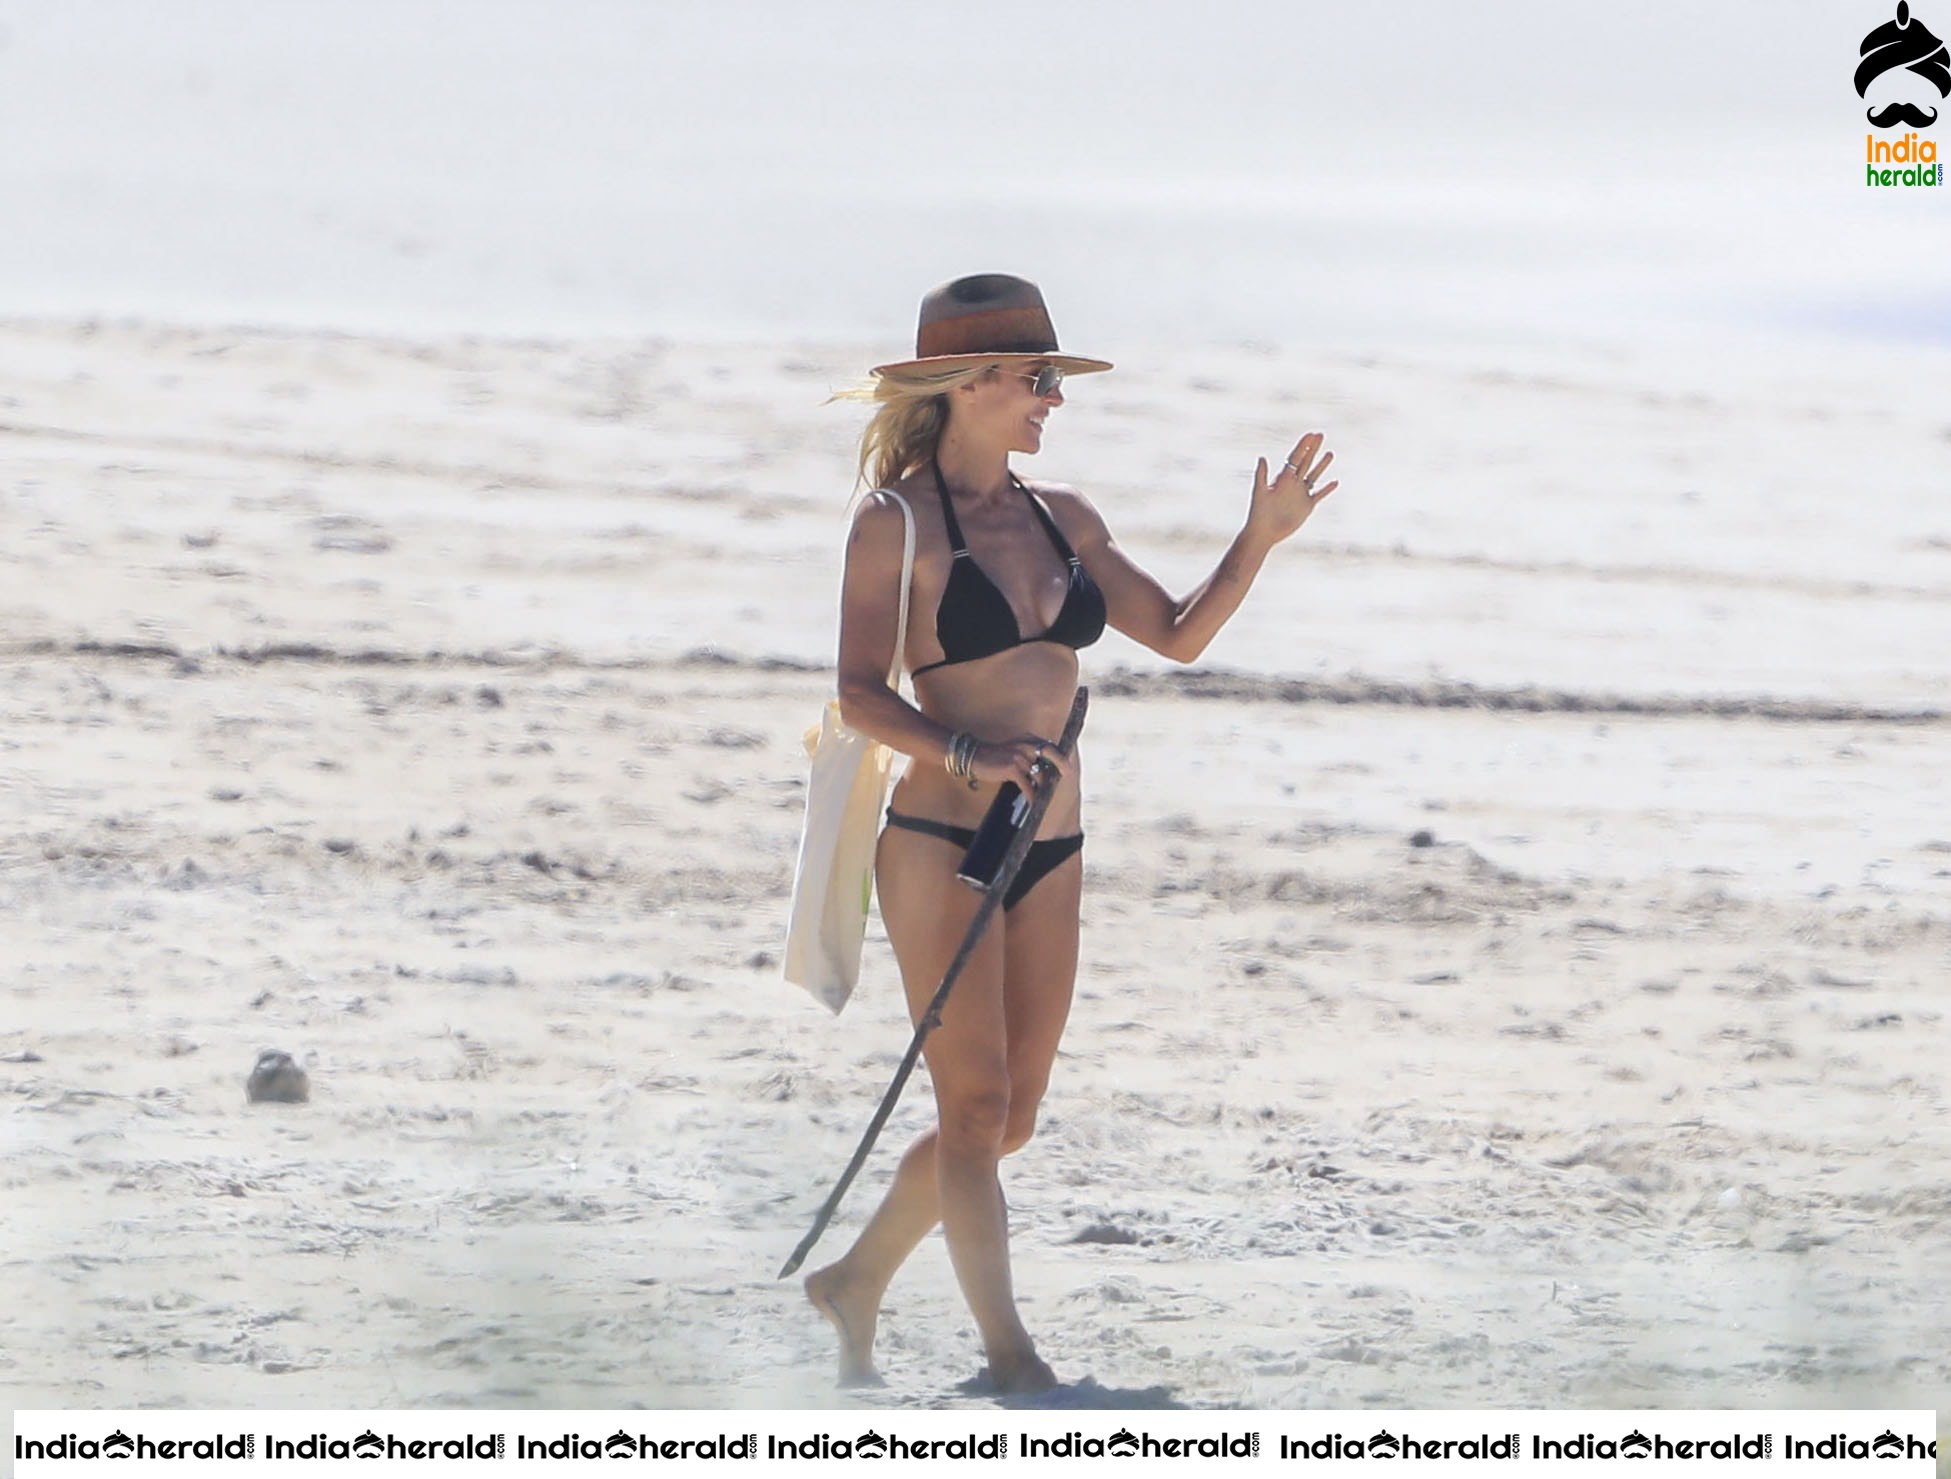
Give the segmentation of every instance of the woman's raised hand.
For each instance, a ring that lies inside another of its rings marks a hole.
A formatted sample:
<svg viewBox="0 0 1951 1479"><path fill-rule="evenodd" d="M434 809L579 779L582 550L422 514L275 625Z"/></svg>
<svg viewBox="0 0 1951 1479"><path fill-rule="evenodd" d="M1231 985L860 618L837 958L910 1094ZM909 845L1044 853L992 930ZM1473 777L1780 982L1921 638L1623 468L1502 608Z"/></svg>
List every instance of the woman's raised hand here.
<svg viewBox="0 0 1951 1479"><path fill-rule="evenodd" d="M1268 462L1263 456L1257 463L1248 524L1271 544L1284 540L1301 527L1317 505L1338 487L1338 481L1321 484L1321 480L1333 460L1333 452L1321 452L1324 435L1318 431L1304 434L1270 483Z"/></svg>
<svg viewBox="0 0 1951 1479"><path fill-rule="evenodd" d="M1061 781L1067 772L1068 759L1059 753L1056 743L1033 735L1024 735L1008 741L980 743L971 768L979 781L998 784L1012 780L1027 794L1034 794L1040 776L1049 776L1053 784Z"/></svg>

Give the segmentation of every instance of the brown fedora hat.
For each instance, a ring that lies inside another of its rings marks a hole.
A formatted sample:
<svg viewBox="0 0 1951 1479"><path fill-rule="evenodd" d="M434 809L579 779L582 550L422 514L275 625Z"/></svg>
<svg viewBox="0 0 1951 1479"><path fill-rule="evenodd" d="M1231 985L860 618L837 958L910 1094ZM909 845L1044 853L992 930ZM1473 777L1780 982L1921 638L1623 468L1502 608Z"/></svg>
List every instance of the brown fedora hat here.
<svg viewBox="0 0 1951 1479"><path fill-rule="evenodd" d="M983 274L958 278L934 288L921 301L914 358L876 366L872 373L884 376L910 370L945 370L1011 359L1037 359L1056 365L1071 375L1111 370L1111 362L1062 353L1041 293L1035 282L1005 274Z"/></svg>

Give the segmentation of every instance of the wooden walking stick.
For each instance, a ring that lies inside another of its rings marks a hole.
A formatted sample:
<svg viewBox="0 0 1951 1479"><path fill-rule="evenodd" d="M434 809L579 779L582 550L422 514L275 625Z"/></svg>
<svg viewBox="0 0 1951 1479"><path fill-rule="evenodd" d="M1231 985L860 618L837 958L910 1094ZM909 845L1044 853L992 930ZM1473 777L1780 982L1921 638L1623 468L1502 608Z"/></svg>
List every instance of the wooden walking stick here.
<svg viewBox="0 0 1951 1479"><path fill-rule="evenodd" d="M823 1233L887 1121L920 1056L925 1039L940 1023L942 1011L950 992L1024 862L1054 790L1047 777L1034 786L1029 812L1003 857L934 996L918 1021L910 1044L878 1108L842 1176L817 1215L813 1225L781 1269L780 1279L794 1273ZM1056 750L1068 758L1082 728L1088 705L1088 690L1080 685Z"/></svg>

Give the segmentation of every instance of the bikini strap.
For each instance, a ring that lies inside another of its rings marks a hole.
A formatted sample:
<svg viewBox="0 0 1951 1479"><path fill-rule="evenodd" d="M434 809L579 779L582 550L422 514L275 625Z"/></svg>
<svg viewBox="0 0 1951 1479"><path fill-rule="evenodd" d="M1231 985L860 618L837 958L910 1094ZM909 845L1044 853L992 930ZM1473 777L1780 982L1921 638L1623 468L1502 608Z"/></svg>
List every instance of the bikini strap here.
<svg viewBox="0 0 1951 1479"><path fill-rule="evenodd" d="M1037 515L1056 549L1072 569L1081 568L1080 560L1043 504L1012 471L1010 475L1011 481L1024 495Z"/></svg>
<svg viewBox="0 0 1951 1479"><path fill-rule="evenodd" d="M969 557L969 552L954 511L952 501L940 470L938 458L931 456L930 464L938 491L947 531L951 542L953 558L959 559Z"/></svg>

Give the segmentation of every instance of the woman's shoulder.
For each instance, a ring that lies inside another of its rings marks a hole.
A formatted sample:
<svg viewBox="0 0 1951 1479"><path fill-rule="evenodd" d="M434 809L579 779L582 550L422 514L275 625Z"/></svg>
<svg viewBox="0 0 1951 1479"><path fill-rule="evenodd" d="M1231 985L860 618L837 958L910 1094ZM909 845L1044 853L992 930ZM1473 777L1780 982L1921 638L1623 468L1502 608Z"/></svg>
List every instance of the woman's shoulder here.
<svg viewBox="0 0 1951 1479"><path fill-rule="evenodd" d="M856 556L887 562L898 567L902 560L910 518L916 534L918 554L929 547L940 519L932 510L932 491L910 485L910 480L905 479L892 486L864 490L853 503L847 546Z"/></svg>
<svg viewBox="0 0 1951 1479"><path fill-rule="evenodd" d="M936 501L935 490L928 479L915 473L910 473L891 484L864 491L857 501L862 508L873 507L898 520L903 502L910 510L918 512L924 508L933 506Z"/></svg>
<svg viewBox="0 0 1951 1479"><path fill-rule="evenodd" d="M1073 543L1080 537L1102 529L1103 521L1093 502L1076 486L1066 483L1042 480L1021 479L1023 486L1043 503Z"/></svg>
<svg viewBox="0 0 1951 1479"><path fill-rule="evenodd" d="M903 537L904 517L912 516L918 539L925 548L942 536L944 527L936 489L927 477L910 474L887 486L877 487L864 492L856 499L853 526L856 535L864 530L874 535L892 539L898 547Z"/></svg>
<svg viewBox="0 0 1951 1479"><path fill-rule="evenodd" d="M1072 484L1047 480L1018 478L1024 487L1053 508L1060 505L1087 509L1091 507L1090 501L1080 489Z"/></svg>
<svg viewBox="0 0 1951 1479"><path fill-rule="evenodd" d="M899 528L904 520L904 503L909 513L914 509L915 501L911 492L898 486L892 488L882 487L865 490L855 499L852 510L852 521L855 529Z"/></svg>

